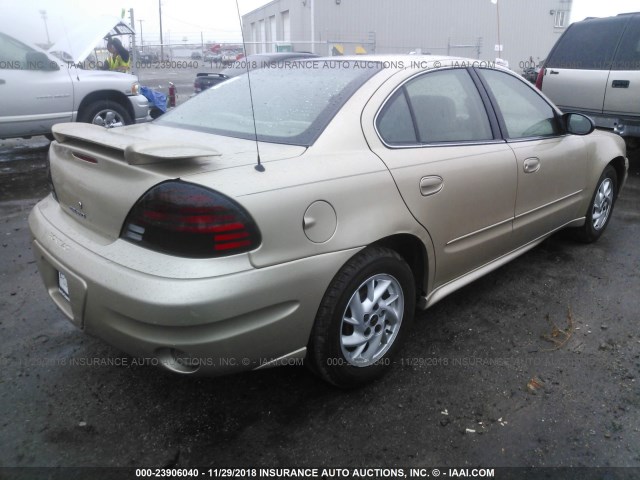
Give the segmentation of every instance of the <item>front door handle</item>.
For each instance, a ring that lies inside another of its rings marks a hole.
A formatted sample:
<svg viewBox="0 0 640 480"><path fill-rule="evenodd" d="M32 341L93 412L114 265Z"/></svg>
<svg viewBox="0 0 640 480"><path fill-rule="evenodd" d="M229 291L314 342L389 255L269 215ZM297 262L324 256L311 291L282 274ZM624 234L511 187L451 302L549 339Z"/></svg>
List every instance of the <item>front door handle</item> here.
<svg viewBox="0 0 640 480"><path fill-rule="evenodd" d="M530 157L530 158L525 159L523 163L523 169L525 173L532 173L537 172L540 168L540 161L538 158L534 157Z"/></svg>
<svg viewBox="0 0 640 480"><path fill-rule="evenodd" d="M550 74L555 75L559 74L560 72L554 70L550 70Z"/></svg>
<svg viewBox="0 0 640 480"><path fill-rule="evenodd" d="M613 80L612 83L612 88L629 88L630 84L630 81L628 80Z"/></svg>
<svg viewBox="0 0 640 480"><path fill-rule="evenodd" d="M443 186L443 179L439 176L435 175L433 176L429 176L423 177L420 181L420 191L423 196L427 196L435 194L442 190Z"/></svg>
<svg viewBox="0 0 640 480"><path fill-rule="evenodd" d="M0 79L0 85L5 84L6 83L4 79Z"/></svg>

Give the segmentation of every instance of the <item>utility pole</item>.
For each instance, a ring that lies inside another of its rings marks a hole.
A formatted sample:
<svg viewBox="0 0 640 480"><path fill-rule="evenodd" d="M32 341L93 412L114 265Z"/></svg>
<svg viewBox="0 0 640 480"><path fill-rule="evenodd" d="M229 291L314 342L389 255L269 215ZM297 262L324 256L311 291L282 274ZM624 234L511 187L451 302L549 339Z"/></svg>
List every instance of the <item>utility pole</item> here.
<svg viewBox="0 0 640 480"><path fill-rule="evenodd" d="M158 0L159 8L159 14L160 34L160 39L161 57L161 61L164 61L163 37L162 26L162 17L161 0Z"/></svg>
<svg viewBox="0 0 640 480"><path fill-rule="evenodd" d="M315 4L314 0L310 0L311 22L311 33L310 31L311 37L311 53L315 53Z"/></svg>
<svg viewBox="0 0 640 480"><path fill-rule="evenodd" d="M497 22L497 26L498 48L498 58L502 58L502 55L503 47L501 43L500 34L500 25L499 4L499 0L491 0L491 4L492 3L496 5Z"/></svg>
<svg viewBox="0 0 640 480"><path fill-rule="evenodd" d="M139 19L140 29L140 46L142 50L144 44L143 39L143 35L142 22L144 21L143 19Z"/></svg>
<svg viewBox="0 0 640 480"><path fill-rule="evenodd" d="M39 12L41 15L44 22L46 32L48 48L49 47L51 46L50 38L48 30L47 19L47 14L46 10L40 10Z"/></svg>
<svg viewBox="0 0 640 480"><path fill-rule="evenodd" d="M130 7L129 11L130 17L130 24L131 28L134 32L131 39L131 46L132 60L130 61L131 69L131 73L136 74L136 66L138 63L138 54L136 45L135 24L134 13L134 9Z"/></svg>

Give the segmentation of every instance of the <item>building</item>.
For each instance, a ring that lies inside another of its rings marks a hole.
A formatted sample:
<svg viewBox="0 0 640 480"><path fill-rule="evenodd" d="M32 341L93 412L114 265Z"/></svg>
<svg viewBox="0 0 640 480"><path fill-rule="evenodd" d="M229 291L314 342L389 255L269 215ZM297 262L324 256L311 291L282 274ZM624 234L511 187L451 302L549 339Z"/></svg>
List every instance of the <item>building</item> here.
<svg viewBox="0 0 640 480"><path fill-rule="evenodd" d="M460 56L492 61L499 57L508 61L510 68L517 71L543 60L568 24L573 0L302 0L274 0L243 16L243 32L249 53L284 51L312 51L322 55L364 53L417 53Z"/></svg>

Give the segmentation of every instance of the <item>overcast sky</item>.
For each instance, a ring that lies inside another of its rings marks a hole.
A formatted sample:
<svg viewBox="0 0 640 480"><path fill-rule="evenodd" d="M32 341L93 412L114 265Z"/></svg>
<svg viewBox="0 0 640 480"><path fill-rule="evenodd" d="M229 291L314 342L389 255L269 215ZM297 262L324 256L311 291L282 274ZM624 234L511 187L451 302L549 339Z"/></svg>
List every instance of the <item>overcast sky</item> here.
<svg viewBox="0 0 640 480"><path fill-rule="evenodd" d="M138 31L141 25L145 42L159 42L159 0L106 0L102 1L90 0L0 0L0 29L9 33L33 34L32 43L46 43L48 37L41 11L46 11L46 22L50 40L54 41L86 16L95 15L111 15L120 17L124 8L128 24L129 9L134 8L135 26ZM219 42L235 42L242 40L235 0L162 0L162 22L165 42L181 43L186 35L190 42L200 42L201 31L205 41L212 40ZM239 12L243 14L269 2L264 0L238 0Z"/></svg>
<svg viewBox="0 0 640 480"><path fill-rule="evenodd" d="M47 39L44 22L41 11L46 11L49 36L53 41L87 15L106 14L120 16L122 9L127 10L133 7L138 31L141 25L145 43L154 43L159 41L159 15L158 0L17 0L0 0L0 28L10 33L16 29L30 33L33 43L45 43ZM189 42L199 42L201 31L204 41L237 42L241 40L241 36L236 8L236 0L161 0L164 37L164 42L181 43L186 36ZM572 21L581 20L588 16L607 16L619 13L640 10L640 0L574 0L573 5ZM242 15L267 3L267 0L237 0ZM513 1L533 1L531 0L498 0L502 2Z"/></svg>

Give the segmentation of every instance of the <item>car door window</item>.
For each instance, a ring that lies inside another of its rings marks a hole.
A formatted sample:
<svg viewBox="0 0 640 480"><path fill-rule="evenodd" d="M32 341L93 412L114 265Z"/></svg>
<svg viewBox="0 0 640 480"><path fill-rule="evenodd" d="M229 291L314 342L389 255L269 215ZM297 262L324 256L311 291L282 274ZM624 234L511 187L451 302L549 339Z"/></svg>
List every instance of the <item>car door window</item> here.
<svg viewBox="0 0 640 480"><path fill-rule="evenodd" d="M612 66L612 70L640 70L640 15L632 18L626 29L618 48L616 56Z"/></svg>
<svg viewBox="0 0 640 480"><path fill-rule="evenodd" d="M19 42L7 36L0 33L0 69L17 70L31 69L34 67L28 64L28 54L33 54L34 50Z"/></svg>
<svg viewBox="0 0 640 480"><path fill-rule="evenodd" d="M502 115L507 132L506 136L510 139L553 136L558 135L560 131L554 109L530 87L522 81L505 72L491 69L480 69L479 72L486 82L496 101Z"/></svg>
<svg viewBox="0 0 640 480"><path fill-rule="evenodd" d="M382 138L387 144L410 143L429 144L443 142L457 142L480 141L493 139L490 123L481 98L468 72L464 69L452 69L426 73L409 81L391 97L379 115L377 123L378 130Z"/></svg>

